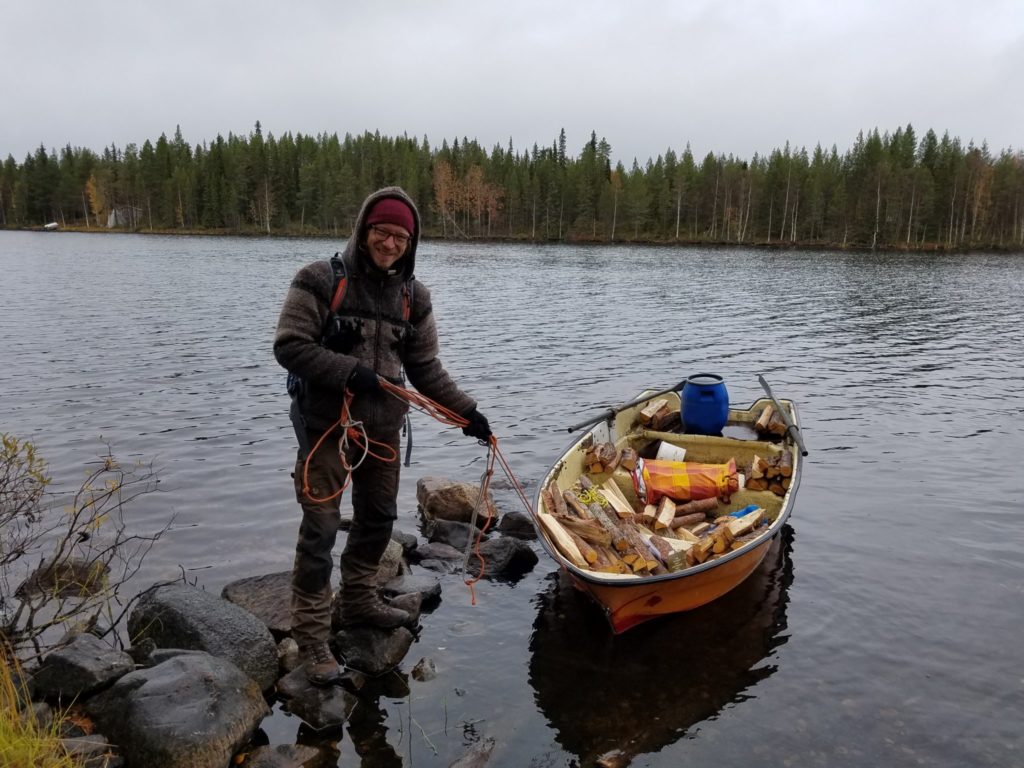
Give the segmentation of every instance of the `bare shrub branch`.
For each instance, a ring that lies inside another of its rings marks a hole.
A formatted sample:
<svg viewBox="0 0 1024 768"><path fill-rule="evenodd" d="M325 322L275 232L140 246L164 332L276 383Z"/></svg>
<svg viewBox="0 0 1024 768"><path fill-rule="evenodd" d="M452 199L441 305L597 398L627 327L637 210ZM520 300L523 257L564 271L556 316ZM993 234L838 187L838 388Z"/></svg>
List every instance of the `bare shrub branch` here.
<svg viewBox="0 0 1024 768"><path fill-rule="evenodd" d="M126 506L145 494L157 491L158 478L151 463L120 464L106 445L106 453L90 466L86 477L67 505L58 504L56 495L46 490L50 480L32 445L4 434L0 462L0 588L0 641L24 662L31 661L81 631L92 631L102 635L112 634L116 645L124 646L116 630L128 607L137 599L124 597L125 586L139 570L146 555L171 525L173 518L153 534L130 532L125 516ZM24 577L13 591L10 586L18 573Z"/></svg>

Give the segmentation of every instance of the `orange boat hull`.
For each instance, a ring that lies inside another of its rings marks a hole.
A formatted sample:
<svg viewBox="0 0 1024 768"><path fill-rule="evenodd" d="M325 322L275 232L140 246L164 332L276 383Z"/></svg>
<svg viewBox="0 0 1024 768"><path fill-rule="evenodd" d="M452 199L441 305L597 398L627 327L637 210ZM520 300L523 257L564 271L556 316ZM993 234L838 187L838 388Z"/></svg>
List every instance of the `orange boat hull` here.
<svg viewBox="0 0 1024 768"><path fill-rule="evenodd" d="M671 577L657 580L645 580L641 583L620 582L616 583L597 583L584 578L572 569L567 570L576 587L585 592L603 608L614 632L618 634L644 621L668 614L691 610L717 599L745 580L760 564L768 552L774 538L773 536L741 556L716 564L710 568L691 573L685 571Z"/></svg>

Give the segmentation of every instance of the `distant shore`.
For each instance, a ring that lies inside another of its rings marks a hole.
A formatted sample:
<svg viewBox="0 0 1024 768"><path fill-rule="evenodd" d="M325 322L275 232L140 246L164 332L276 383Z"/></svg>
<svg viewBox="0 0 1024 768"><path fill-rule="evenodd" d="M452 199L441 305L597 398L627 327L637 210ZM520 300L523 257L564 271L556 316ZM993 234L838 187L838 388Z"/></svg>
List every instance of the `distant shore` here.
<svg viewBox="0 0 1024 768"><path fill-rule="evenodd" d="M575 238L569 240L490 236L472 237L447 237L428 231L423 233L423 239L429 241L502 244L571 245L617 246L630 245L661 247L667 246L760 249L778 251L795 251L818 250L848 252L871 252L919 254L963 254L992 252L1005 253L1024 253L1024 246L989 244L983 247L950 247L943 243L927 242L915 245L884 243L872 247L862 243L837 243L814 241L747 241L743 242L684 238L664 240L634 239L623 238L614 240ZM112 228L75 225L61 227L46 229L42 226L0 228L0 231L70 232L92 234L132 234L170 236L245 237L263 239L348 239L349 233L337 232L276 230L268 233L254 229L170 228Z"/></svg>

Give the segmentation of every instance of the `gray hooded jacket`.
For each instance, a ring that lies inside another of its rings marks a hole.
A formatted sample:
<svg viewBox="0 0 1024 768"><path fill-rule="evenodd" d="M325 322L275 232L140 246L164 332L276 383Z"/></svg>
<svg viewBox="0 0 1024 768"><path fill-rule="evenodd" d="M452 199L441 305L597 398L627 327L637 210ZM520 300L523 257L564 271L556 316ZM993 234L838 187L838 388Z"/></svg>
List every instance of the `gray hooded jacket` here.
<svg viewBox="0 0 1024 768"><path fill-rule="evenodd" d="M369 196L360 210L354 230L343 253L348 283L345 298L339 312L344 330L342 343L332 345L339 351L332 351L321 343L330 310L334 279L329 261L319 261L303 267L293 279L280 314L274 342L275 357L282 366L305 381L305 390L300 407L309 430L324 430L339 420L345 384L359 362L396 384L401 382L403 366L410 383L421 393L462 416L477 407L475 401L459 389L438 360L438 337L428 289L416 279L412 288L413 300L408 323L402 318L406 283L413 273L420 230L419 213L409 196L399 187L387 187ZM367 213L374 203L385 197L399 198L412 209L416 225L405 254L387 273L378 268L364 251ZM384 438L397 434L408 408L408 403L382 391L354 397L351 418L363 422L371 436Z"/></svg>

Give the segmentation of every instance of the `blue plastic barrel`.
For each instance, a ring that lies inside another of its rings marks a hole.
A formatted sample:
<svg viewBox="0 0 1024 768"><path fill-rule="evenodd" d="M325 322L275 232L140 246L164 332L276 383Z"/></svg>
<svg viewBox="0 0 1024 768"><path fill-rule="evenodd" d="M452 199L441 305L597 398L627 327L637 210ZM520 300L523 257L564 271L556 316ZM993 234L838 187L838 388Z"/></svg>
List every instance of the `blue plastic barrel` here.
<svg viewBox="0 0 1024 768"><path fill-rule="evenodd" d="M728 394L723 377L716 374L701 373L690 376L684 382L681 394L681 420L686 432L696 434L719 435L727 422L729 406Z"/></svg>

